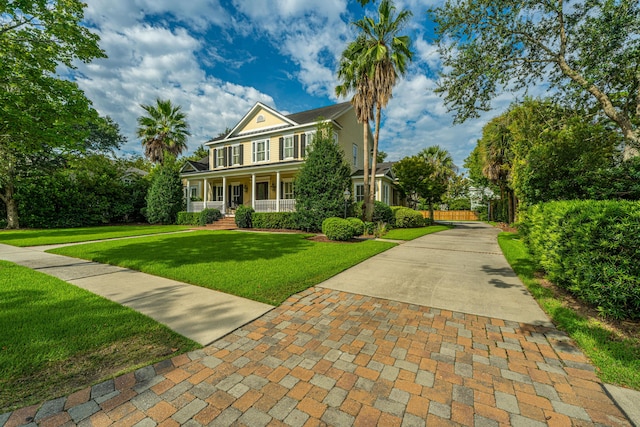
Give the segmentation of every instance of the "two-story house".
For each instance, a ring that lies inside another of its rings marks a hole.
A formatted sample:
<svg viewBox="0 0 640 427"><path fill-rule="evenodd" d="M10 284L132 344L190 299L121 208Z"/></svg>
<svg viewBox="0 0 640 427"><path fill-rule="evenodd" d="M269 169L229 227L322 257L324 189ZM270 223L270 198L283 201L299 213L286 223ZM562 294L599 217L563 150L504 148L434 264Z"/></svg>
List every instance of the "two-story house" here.
<svg viewBox="0 0 640 427"><path fill-rule="evenodd" d="M352 171L352 187L350 191L356 201L362 200L363 190L363 138L362 125L358 123L351 103L347 102L293 114L285 115L259 102L251 109L228 134L212 139L204 144L209 150L209 156L198 161L188 161L181 170L189 212L198 212L205 208L215 208L226 214L233 213L238 206L243 204L252 207L258 212L282 212L295 210L295 198L294 177L304 162L308 150L312 150L317 123L321 120L332 125L334 142L341 148ZM377 199L390 204L398 200L392 172L384 167L377 170Z"/></svg>

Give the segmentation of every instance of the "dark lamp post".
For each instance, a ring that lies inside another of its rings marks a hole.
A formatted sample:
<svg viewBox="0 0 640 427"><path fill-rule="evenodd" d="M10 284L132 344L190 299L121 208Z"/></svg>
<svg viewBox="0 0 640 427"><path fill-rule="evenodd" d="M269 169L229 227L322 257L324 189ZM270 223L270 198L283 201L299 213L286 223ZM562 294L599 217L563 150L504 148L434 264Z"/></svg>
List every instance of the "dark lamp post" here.
<svg viewBox="0 0 640 427"><path fill-rule="evenodd" d="M344 219L346 219L347 211L347 205L351 195L350 191L348 189L343 193L345 204L344 215Z"/></svg>

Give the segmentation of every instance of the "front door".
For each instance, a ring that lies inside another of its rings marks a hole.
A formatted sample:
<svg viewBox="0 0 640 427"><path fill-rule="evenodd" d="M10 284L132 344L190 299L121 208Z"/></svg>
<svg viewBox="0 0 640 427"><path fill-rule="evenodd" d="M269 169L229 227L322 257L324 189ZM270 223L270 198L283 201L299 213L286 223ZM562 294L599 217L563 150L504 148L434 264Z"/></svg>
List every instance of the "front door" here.
<svg viewBox="0 0 640 427"><path fill-rule="evenodd" d="M229 207L235 208L243 203L243 185L230 185L229 188Z"/></svg>

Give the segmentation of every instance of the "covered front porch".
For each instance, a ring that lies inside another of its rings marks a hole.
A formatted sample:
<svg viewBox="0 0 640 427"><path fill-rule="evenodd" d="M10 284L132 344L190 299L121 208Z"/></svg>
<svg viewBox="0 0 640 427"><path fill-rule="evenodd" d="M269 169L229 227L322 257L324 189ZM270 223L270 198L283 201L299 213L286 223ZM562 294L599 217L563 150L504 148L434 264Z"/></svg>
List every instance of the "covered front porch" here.
<svg viewBox="0 0 640 427"><path fill-rule="evenodd" d="M275 173L263 174L254 173L246 175L192 178L186 180L187 212L199 212L206 208L218 209L221 213L232 216L240 205L250 206L257 212L295 212L295 202L293 188L294 172L276 172Z"/></svg>

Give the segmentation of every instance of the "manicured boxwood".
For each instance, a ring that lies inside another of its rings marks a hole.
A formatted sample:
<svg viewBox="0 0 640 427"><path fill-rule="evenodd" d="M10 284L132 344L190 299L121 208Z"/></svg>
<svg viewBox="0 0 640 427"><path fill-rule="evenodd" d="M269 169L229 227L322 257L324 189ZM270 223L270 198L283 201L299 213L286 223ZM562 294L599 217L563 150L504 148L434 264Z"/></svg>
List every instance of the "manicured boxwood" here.
<svg viewBox="0 0 640 427"><path fill-rule="evenodd" d="M330 240L345 241L352 239L354 237L355 233L354 227L351 225L350 221L342 218L335 217L331 217L324 220L322 224L322 231Z"/></svg>
<svg viewBox="0 0 640 427"><path fill-rule="evenodd" d="M391 226L395 225L394 224L394 216L392 210L388 205L384 203L379 201L374 201L374 209L372 217L372 222L376 223L381 222ZM361 218L363 217L363 202L358 202L355 206L355 216Z"/></svg>
<svg viewBox="0 0 640 427"><path fill-rule="evenodd" d="M223 215L221 213L218 209L211 208L207 208L202 210L199 214L198 221L198 225L203 226L210 224L222 218Z"/></svg>
<svg viewBox="0 0 640 427"><path fill-rule="evenodd" d="M244 205L240 205L236 210L235 216L235 220L236 224L239 228L252 228L252 216L255 212L253 208Z"/></svg>
<svg viewBox="0 0 640 427"><path fill-rule="evenodd" d="M176 221L177 225L198 225L199 219L199 213L182 211L183 212L178 212Z"/></svg>
<svg viewBox="0 0 640 427"><path fill-rule="evenodd" d="M640 319L640 202L622 201L591 201L587 200L544 203L530 207L525 214L519 229L525 243L538 264L545 270L550 280L597 308L603 315L613 318Z"/></svg>
<svg viewBox="0 0 640 427"><path fill-rule="evenodd" d="M185 212L187 211L178 212L177 217L176 223L179 225L185 225L204 226L222 218L221 212L217 209L212 209L208 208L198 212Z"/></svg>
<svg viewBox="0 0 640 427"><path fill-rule="evenodd" d="M252 224L253 228L276 229L298 229L295 219L295 214L292 212L280 212L268 213L254 212L252 215Z"/></svg>
<svg viewBox="0 0 640 427"><path fill-rule="evenodd" d="M425 222L422 214L419 212L409 208L403 207L395 210L395 227L400 228L413 228L425 226Z"/></svg>
<svg viewBox="0 0 640 427"><path fill-rule="evenodd" d="M360 236L364 234L365 232L365 225L363 221L358 218L351 217L346 220L349 221L354 230L354 236Z"/></svg>

